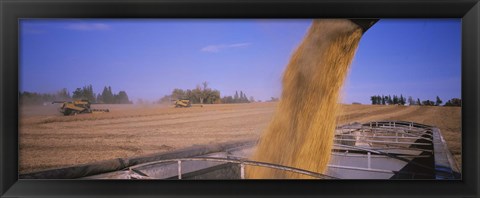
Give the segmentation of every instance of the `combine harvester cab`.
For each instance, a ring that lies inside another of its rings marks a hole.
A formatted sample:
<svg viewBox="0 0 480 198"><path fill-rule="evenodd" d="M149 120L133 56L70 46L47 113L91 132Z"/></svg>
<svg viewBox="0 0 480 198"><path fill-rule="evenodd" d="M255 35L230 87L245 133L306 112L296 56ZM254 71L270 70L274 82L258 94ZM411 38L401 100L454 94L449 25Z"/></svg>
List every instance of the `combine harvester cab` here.
<svg viewBox="0 0 480 198"><path fill-rule="evenodd" d="M245 179L245 166L257 166L282 170L310 176L313 179L436 179L441 180L448 179L461 179L461 175L441 135L440 130L434 127L416 123L397 121L377 121L379 122L357 123L337 127L330 161L326 173L322 174L287 166L248 160L256 145L256 141L249 141L192 147L165 153L155 154L147 156L113 160L21 175L20 178L29 179L37 178L42 179L52 178L57 179L71 179L75 178L86 179Z"/></svg>

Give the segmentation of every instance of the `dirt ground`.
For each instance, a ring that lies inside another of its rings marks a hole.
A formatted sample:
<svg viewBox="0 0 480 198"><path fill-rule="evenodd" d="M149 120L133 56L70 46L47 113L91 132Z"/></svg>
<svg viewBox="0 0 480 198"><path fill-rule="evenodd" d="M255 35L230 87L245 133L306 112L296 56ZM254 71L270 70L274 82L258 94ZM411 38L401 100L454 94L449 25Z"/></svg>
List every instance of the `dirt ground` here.
<svg viewBox="0 0 480 198"><path fill-rule="evenodd" d="M74 116L64 116L58 112L56 105L22 107L19 122L19 170L20 174L116 158L130 157L173 150L189 146L241 140L257 139L268 124L275 110L276 103L252 103L250 104L224 104L197 106L190 108L173 108L169 106L151 105L92 105L93 108L110 108L110 113L82 114ZM460 107L388 106L366 105L343 105L341 114L338 119L340 124L355 122L362 122L380 120L400 120L417 122L438 127L441 131L460 168L461 166L461 111Z"/></svg>

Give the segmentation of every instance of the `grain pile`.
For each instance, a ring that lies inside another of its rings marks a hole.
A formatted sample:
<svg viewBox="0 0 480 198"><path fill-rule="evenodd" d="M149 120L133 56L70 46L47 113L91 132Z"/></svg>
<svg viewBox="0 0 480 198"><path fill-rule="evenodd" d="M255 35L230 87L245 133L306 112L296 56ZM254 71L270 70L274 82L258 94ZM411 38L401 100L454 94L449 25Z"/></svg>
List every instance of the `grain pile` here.
<svg viewBox="0 0 480 198"><path fill-rule="evenodd" d="M362 34L362 29L348 20L336 19L320 20L314 21L303 41L293 54L284 74L283 79L283 89L280 101L270 125L262 135L252 159L254 160L295 167L321 173L325 171L330 158L330 154L333 143L334 130L336 126L336 118L339 107L338 103L340 91ZM247 177L251 179L262 179L307 178L311 177L274 169L255 167L247 167Z"/></svg>

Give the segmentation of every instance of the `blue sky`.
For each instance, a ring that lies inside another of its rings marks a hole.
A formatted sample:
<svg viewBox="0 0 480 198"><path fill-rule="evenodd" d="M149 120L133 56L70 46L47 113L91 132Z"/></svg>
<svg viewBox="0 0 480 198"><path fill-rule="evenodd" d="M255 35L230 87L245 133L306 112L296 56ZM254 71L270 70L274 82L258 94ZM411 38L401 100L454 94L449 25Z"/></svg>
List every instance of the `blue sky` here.
<svg viewBox="0 0 480 198"><path fill-rule="evenodd" d="M237 89L260 100L266 100L280 95L282 74L293 51L302 39L311 23L311 20L260 19L212 20L188 19L128 20L87 20L71 19L54 20L24 19L20 23L20 91L53 93L65 87L71 92L76 88L91 84L96 93L100 93L104 86L111 86L114 92L126 91L131 100L144 99L154 101L169 93L175 88L192 89L203 81L209 82L209 87L220 90L222 95L233 95ZM422 99L434 99L437 95L445 101L451 98L461 96L461 19L382 19L369 29L362 38L342 93L342 101L346 103L357 102L368 104L371 95L382 94L400 94Z"/></svg>

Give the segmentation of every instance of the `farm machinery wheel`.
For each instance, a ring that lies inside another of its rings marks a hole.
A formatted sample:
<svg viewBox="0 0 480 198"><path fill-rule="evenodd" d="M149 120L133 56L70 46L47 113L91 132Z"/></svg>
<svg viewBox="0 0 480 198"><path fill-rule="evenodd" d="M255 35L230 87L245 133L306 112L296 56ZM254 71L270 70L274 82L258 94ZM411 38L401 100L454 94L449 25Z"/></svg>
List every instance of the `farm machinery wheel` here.
<svg viewBox="0 0 480 198"><path fill-rule="evenodd" d="M64 116L67 116L71 114L71 110L69 109L65 109L63 112Z"/></svg>

